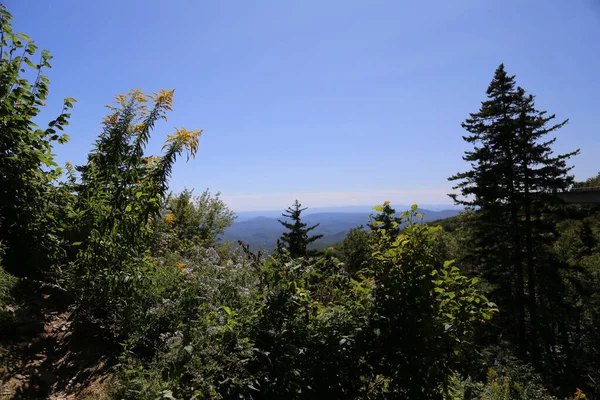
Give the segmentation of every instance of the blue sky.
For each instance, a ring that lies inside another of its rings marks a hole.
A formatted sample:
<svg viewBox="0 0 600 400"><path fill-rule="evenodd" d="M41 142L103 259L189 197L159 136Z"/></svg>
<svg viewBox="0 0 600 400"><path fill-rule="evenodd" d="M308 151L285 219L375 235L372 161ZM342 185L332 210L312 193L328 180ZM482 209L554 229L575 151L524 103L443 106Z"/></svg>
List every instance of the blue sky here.
<svg viewBox="0 0 600 400"><path fill-rule="evenodd" d="M63 0L5 0L15 19L15 28L30 35L39 47L49 49L54 57L49 74L52 92L44 116L47 120L59 112L62 97L77 98L69 130L71 142L56 149L59 162L82 163L100 129L100 121L114 95L138 87L149 93L164 88L176 88L174 110L166 123L157 127L148 151L156 153L173 126L204 129L197 158L185 164L184 158L175 166L171 187L177 191L184 187L219 191L235 211L286 208L296 198L309 207L380 203L387 199L395 203L449 203L447 177L468 167L460 158L468 147L462 140L461 122L479 107L495 68L503 61L509 73L517 75L517 83L537 96L537 106L571 122L559 132L555 150L562 153L580 147L583 153L574 160L576 178L584 180L600 171L600 149L598 113L600 102L600 3L594 0L466 0L415 2L402 1L305 0L207 1L107 0L99 1Z"/></svg>

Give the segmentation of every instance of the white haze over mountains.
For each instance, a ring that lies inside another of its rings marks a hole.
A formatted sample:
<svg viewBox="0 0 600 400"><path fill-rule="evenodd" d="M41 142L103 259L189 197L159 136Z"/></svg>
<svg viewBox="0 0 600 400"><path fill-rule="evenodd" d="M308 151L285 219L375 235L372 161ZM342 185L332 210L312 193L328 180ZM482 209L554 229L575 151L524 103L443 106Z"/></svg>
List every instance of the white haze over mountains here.
<svg viewBox="0 0 600 400"><path fill-rule="evenodd" d="M356 212L363 212L366 204L367 212L374 206L389 200L392 204L412 205L417 203L421 208L432 209L448 209L453 208L451 200L448 196L450 189L434 190L416 189L414 190L380 190L360 192L349 191L331 192L294 192L259 194L234 194L222 193L221 197L232 210L240 212L267 210L283 210L292 204L297 199L302 203L303 207L309 207L308 211L312 209L334 208L346 212L343 208L351 208L358 207Z"/></svg>

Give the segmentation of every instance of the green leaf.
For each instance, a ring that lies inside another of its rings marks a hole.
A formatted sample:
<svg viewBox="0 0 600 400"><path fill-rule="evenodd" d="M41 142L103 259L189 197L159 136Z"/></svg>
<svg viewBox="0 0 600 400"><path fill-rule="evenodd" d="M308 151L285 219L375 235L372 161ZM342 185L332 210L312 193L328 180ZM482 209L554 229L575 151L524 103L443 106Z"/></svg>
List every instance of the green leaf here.
<svg viewBox="0 0 600 400"><path fill-rule="evenodd" d="M23 60L30 68L35 68L35 65L28 59L30 58L24 57Z"/></svg>
<svg viewBox="0 0 600 400"><path fill-rule="evenodd" d="M125 209L125 212L130 212L132 210L132 206L131 205L127 205Z"/></svg>
<svg viewBox="0 0 600 400"><path fill-rule="evenodd" d="M231 316L233 314L231 309L230 308L226 306L222 306L222 307L229 316Z"/></svg>
<svg viewBox="0 0 600 400"><path fill-rule="evenodd" d="M378 205L374 207L373 206L373 210L377 211L378 212L383 212L383 207L379 205Z"/></svg>

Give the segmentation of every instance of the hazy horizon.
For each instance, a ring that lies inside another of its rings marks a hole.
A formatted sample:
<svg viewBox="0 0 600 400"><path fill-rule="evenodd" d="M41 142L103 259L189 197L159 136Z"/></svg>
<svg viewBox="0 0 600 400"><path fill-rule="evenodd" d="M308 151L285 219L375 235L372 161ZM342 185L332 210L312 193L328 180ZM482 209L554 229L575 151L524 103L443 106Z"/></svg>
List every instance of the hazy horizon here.
<svg viewBox="0 0 600 400"><path fill-rule="evenodd" d="M386 191L356 192L330 192L296 193L269 193L254 195L229 195L222 193L221 198L231 209L242 212L247 211L270 211L287 208L297 199L303 206L310 209L319 208L332 208L374 206L389 201L394 204L418 205L425 204L441 206L446 204L450 207L453 203L444 190L388 190Z"/></svg>

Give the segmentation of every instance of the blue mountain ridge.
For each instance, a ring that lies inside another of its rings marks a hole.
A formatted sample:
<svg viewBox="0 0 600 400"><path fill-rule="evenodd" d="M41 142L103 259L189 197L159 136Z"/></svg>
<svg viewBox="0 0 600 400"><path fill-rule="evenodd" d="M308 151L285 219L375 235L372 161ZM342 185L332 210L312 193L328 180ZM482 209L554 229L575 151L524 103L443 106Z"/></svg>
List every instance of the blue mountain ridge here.
<svg viewBox="0 0 600 400"><path fill-rule="evenodd" d="M258 211L242 213L242 218L238 218L234 224L226 229L221 238L222 241L234 241L241 240L250 245L250 250L270 250L275 248L278 239L285 229L276 219L283 219L281 211L262 212ZM343 240L351 228L368 224L370 214L375 212L369 210L361 212L317 212L302 214L302 221L310 225L320 224L312 233L317 234L322 234L325 236L313 243L313 248L320 248L330 246ZM423 222L429 222L457 215L462 210L458 209L450 209L435 211L424 209L418 209L419 213L423 214ZM411 207L393 206L400 213Z"/></svg>

